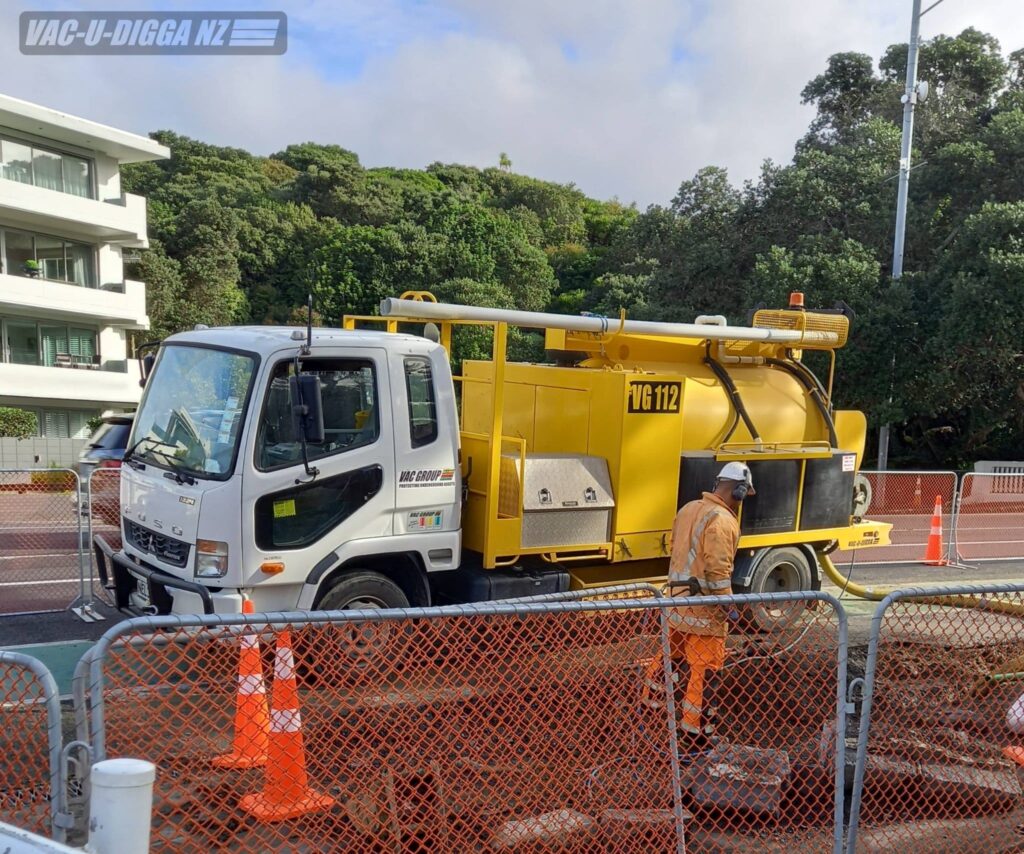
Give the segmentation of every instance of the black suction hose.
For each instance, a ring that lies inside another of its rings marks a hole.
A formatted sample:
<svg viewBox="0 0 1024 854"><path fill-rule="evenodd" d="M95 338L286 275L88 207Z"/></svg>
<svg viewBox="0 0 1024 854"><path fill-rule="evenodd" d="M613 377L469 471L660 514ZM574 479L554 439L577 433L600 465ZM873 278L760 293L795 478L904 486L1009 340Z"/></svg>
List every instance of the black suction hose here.
<svg viewBox="0 0 1024 854"><path fill-rule="evenodd" d="M723 366L710 355L710 342L707 343L704 362L712 371L727 391L737 417L742 419L754 441L760 443L761 437L754 426L744 405L735 384ZM735 429L737 421L735 421L723 441L725 442Z"/></svg>
<svg viewBox="0 0 1024 854"><path fill-rule="evenodd" d="M791 375L806 389L821 415L829 434L830 447L838 449L838 440L833 420L815 377L812 381L813 374L806 368L802 372L794 363L770 357L765 359L766 364L782 369Z"/></svg>
<svg viewBox="0 0 1024 854"><path fill-rule="evenodd" d="M812 383L818 390L823 400L828 400L828 395L822 383L815 373L802 362L793 358L791 349L787 354L790 360L790 364L804 375L807 380Z"/></svg>

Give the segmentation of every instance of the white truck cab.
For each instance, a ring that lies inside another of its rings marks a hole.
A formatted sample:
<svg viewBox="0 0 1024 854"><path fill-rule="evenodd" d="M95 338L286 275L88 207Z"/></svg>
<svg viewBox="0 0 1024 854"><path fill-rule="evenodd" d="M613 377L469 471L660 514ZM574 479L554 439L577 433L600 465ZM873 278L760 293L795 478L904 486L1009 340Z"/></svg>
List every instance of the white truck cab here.
<svg viewBox="0 0 1024 854"><path fill-rule="evenodd" d="M258 610L349 607L389 607L430 603L427 573L457 569L461 555L461 491L458 418L447 352L427 338L363 330L315 329L310 333L296 328L236 327L175 334L163 342L148 377L121 472L123 552L110 553L118 606L149 613L239 613L245 590ZM320 392L312 413L295 375L315 376ZM323 422L309 434L305 417Z"/></svg>

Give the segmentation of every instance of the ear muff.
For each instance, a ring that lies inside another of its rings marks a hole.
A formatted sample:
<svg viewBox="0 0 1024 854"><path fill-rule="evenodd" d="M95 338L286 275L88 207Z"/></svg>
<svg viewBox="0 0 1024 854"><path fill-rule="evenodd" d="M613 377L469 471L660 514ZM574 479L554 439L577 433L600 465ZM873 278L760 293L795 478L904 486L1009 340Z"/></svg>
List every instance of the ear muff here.
<svg viewBox="0 0 1024 854"><path fill-rule="evenodd" d="M732 496L734 500L741 502L747 497L750 487L748 483L744 482L739 482L732 492Z"/></svg>

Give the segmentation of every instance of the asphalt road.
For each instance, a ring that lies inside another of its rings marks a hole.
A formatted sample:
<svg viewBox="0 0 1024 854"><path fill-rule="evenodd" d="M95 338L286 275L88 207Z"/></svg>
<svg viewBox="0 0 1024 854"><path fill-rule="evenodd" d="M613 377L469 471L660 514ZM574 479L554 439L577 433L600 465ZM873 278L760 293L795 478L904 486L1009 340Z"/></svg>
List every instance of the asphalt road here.
<svg viewBox="0 0 1024 854"><path fill-rule="evenodd" d="M943 566L935 567L916 564L854 564L851 572L848 564L837 564L837 568L858 585L878 588L950 586L961 584L1024 582L1024 559L975 562L968 567ZM849 617L851 644L867 643L871 619L879 603L855 597L825 579L822 589L840 600Z"/></svg>
<svg viewBox="0 0 1024 854"><path fill-rule="evenodd" d="M968 569L953 567L931 567L918 564L854 565L851 577L855 583L879 588L1024 581L1024 560L981 562ZM76 641L99 637L111 622L86 624L73 615L64 611L46 614L0 615L0 647L61 641ZM21 581L0 581L0 594L7 610L14 610L8 606L8 597L23 596L22 603L37 601L42 608L66 607L77 594L77 561L72 571L62 575L55 569L46 593L35 594L37 599L32 600L31 585ZM860 599L826 581L823 590L839 598L850 617L852 643L862 642L866 638L869 624L878 603ZM6 572L13 576L17 561L0 561L0 575ZM109 620L117 620L120 615L112 609L102 608ZM841 564L837 567L845 573L848 566ZM71 579L61 583L60 578Z"/></svg>

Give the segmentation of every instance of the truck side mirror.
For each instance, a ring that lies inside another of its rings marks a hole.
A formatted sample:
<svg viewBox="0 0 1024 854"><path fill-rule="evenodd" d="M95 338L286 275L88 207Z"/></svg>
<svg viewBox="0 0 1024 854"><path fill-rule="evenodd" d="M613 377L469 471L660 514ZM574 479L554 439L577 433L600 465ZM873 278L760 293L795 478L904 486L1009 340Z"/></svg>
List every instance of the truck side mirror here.
<svg viewBox="0 0 1024 854"><path fill-rule="evenodd" d="M148 352L141 360L141 378L139 382L140 386L144 388L152 371L153 366L155 362L155 356L152 352Z"/></svg>
<svg viewBox="0 0 1024 854"><path fill-rule="evenodd" d="M319 445L325 442L321 388L319 378L314 374L305 373L290 377L289 381L293 411L295 415L297 432L308 444Z"/></svg>

